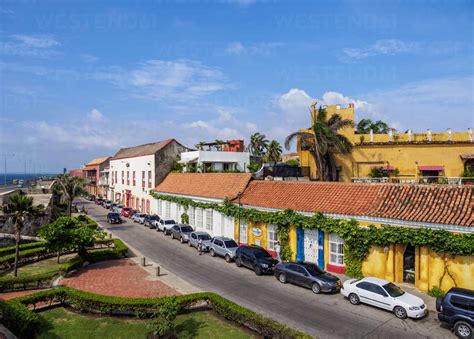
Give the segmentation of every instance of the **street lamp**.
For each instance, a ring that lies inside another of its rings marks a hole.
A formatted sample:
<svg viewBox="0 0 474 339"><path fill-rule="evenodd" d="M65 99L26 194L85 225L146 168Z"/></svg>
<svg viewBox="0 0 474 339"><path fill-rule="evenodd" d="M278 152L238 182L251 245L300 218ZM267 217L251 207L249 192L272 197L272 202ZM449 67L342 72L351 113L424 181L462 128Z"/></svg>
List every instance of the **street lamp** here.
<svg viewBox="0 0 474 339"><path fill-rule="evenodd" d="M238 200L238 243L240 246L240 239L241 221L240 216L241 202L242 192L238 192L237 196Z"/></svg>

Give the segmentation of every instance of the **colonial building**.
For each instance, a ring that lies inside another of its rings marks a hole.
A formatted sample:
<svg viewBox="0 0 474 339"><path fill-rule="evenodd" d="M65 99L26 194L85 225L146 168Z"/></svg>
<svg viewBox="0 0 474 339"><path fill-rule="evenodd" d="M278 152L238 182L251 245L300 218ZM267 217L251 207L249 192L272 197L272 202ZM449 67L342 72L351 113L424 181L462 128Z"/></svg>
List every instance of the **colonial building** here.
<svg viewBox="0 0 474 339"><path fill-rule="evenodd" d="M107 193L107 188L100 184L100 180L101 172L105 170L109 165L109 161L110 157L103 157L94 159L85 165L82 171L83 177L85 177L86 183L85 187L87 192L92 195L101 196L105 197Z"/></svg>
<svg viewBox="0 0 474 339"><path fill-rule="evenodd" d="M390 225L410 228L443 230L455 233L473 233L474 219L472 208L472 188L464 186L435 185L299 182L253 180L245 174L211 173L192 174L188 173L175 174L171 173L154 191L159 194L180 198L188 198L198 202L221 203L225 197L243 208L271 212L277 212L290 209L302 215L311 216L317 211L323 213L326 217L341 220L357 220L359 227ZM362 273L367 276L374 276L397 282L411 283L425 292L436 285L447 291L452 286L474 289L474 257L438 253L425 246L415 246L409 243L393 243L387 246L372 246L362 265ZM215 236L224 235L243 243L260 245L274 254L278 225L248 220L238 220L210 208L186 208L173 201L157 200L158 215L179 219L183 212L188 213L191 226ZM288 242L293 254L293 259L313 262L331 272L345 273L344 239L333 233L327 233L317 227L303 229L290 224Z"/></svg>
<svg viewBox="0 0 474 339"><path fill-rule="evenodd" d="M345 128L339 132L348 138L354 145L352 152L347 155L335 153L335 157L339 181L367 181L369 174L374 167L381 167L386 173L387 177L391 177L390 181L402 183L426 183L430 182L449 183L462 183L460 177L466 168L474 168L474 146L473 133L471 128L464 132L453 132L450 128L445 132L433 132L429 129L423 132L414 132L410 130L404 133L392 132L385 134L357 134L354 128ZM302 172L309 173L310 179L318 179L318 173L310 145L302 146L299 141L297 146ZM343 108L339 105L332 105L325 107L329 118L334 114L338 114L344 119L348 119L355 122L354 116L355 112L354 105L350 103L348 107ZM315 111L312 115L313 123L315 118Z"/></svg>
<svg viewBox="0 0 474 339"><path fill-rule="evenodd" d="M122 204L124 206L139 210L146 213L155 212L151 204L151 197L148 192L162 181L169 172L172 164L187 148L182 145L174 139L167 140L121 149L110 159L109 174L109 180L110 184L109 193L109 199Z"/></svg>

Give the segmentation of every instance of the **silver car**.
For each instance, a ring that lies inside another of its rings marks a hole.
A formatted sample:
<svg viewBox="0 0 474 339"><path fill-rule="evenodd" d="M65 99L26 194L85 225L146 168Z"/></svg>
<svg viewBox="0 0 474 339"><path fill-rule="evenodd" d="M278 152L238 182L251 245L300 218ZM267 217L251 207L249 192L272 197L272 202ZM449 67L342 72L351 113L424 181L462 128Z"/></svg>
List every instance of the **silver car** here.
<svg viewBox="0 0 474 339"><path fill-rule="evenodd" d="M202 242L202 250L205 251L209 251L209 247L211 243L211 237L207 232L195 231L190 234L188 243L190 247L194 247L197 249L198 247L199 241L201 238Z"/></svg>
<svg viewBox="0 0 474 339"><path fill-rule="evenodd" d="M143 223L144 218L145 214L141 213L136 213L132 215L131 219L135 222L139 223Z"/></svg>
<svg viewBox="0 0 474 339"><path fill-rule="evenodd" d="M217 255L225 258L226 262L233 262L238 245L233 239L225 237L214 237L211 241L209 248L210 255L213 257Z"/></svg>
<svg viewBox="0 0 474 339"><path fill-rule="evenodd" d="M161 219L159 223L157 225L157 231L161 231L164 232L165 235L169 235L170 233L170 229L174 226L178 224L175 220L171 219Z"/></svg>

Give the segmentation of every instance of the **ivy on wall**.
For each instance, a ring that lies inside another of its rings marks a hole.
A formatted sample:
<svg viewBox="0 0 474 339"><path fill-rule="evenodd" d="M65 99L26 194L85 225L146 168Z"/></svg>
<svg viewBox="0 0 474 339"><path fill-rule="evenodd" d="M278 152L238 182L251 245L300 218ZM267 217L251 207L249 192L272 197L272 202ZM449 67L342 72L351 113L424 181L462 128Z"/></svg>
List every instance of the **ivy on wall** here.
<svg viewBox="0 0 474 339"><path fill-rule="evenodd" d="M240 219L277 225L277 231L281 244L281 256L283 260L290 260L292 253L288 242L290 225L297 227L313 229L314 228L330 233L334 233L344 239L345 269L346 274L352 277L362 277L362 263L368 254L371 246L387 246L391 244L409 244L413 246L425 246L436 252L467 256L474 255L474 233L458 234L442 230L384 225L380 228L374 226L360 227L355 219L347 220L329 218L318 212L309 217L288 209L275 212L263 211L251 208L240 208ZM220 204L216 203L197 202L189 198L177 197L150 192L152 196L157 199L178 203L186 208L190 206L205 209L212 209L231 217L237 218L239 214L239 207L227 200Z"/></svg>

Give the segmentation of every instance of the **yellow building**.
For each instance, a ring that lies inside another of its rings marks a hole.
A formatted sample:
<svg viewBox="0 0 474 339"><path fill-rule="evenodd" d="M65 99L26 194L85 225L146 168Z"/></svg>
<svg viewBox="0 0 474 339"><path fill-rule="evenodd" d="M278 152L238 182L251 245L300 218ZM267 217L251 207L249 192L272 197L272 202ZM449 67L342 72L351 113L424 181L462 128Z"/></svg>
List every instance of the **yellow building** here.
<svg viewBox="0 0 474 339"><path fill-rule="evenodd" d="M347 137L354 145L352 153L347 155L337 154L335 156L338 173L339 181L362 181L367 178L373 167L383 167L393 177L389 181L406 183L417 182L429 182L437 179L434 177L444 177L443 182L457 183L466 166L474 169L474 145L472 128L465 132L454 132L450 131L438 133L428 131L421 133L414 133L410 131L406 133L372 134L356 134L355 128L345 128L339 132ZM305 173L309 173L310 179L317 179L318 175L314 159L310 150L301 149L300 143L298 143L298 151L301 165ZM343 108L339 105L332 105L325 107L329 117L337 113L343 118L356 122L354 118L354 105L350 103L349 107ZM313 111L312 117L313 121L315 115Z"/></svg>

